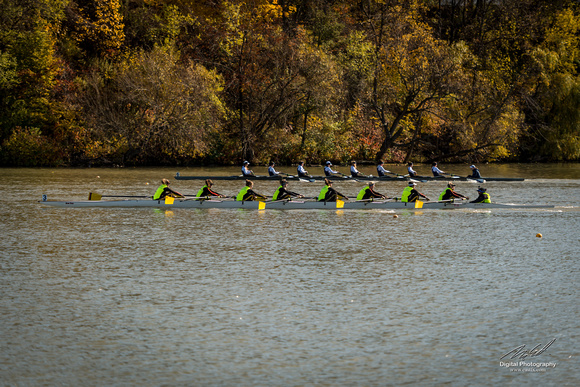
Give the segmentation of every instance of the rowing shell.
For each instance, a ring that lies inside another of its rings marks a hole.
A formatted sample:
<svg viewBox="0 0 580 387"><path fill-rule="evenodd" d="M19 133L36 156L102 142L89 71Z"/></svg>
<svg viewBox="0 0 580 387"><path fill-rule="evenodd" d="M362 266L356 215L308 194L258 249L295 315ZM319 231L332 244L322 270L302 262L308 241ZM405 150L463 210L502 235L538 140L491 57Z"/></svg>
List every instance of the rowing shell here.
<svg viewBox="0 0 580 387"><path fill-rule="evenodd" d="M354 177L348 176L314 176L301 178L292 175L284 176L268 176L264 175L248 176L239 175L227 176L183 176L178 173L174 176L176 180L204 180L208 179L213 180L243 180L247 179L252 180L278 181L282 178L292 181L313 181L311 180L321 181L325 179L336 181L406 181L410 180L427 181L441 181L451 179L461 181L476 181L482 183L486 181L524 181L524 178L503 178L495 177L478 179L465 177L453 176L443 176L439 177L427 176L419 176L411 178L407 176L384 176L380 177L376 176Z"/></svg>
<svg viewBox="0 0 580 387"><path fill-rule="evenodd" d="M302 200L260 202L256 201L210 200L176 200L172 201L156 200L133 200L87 201L39 201L41 204L54 207L67 208L140 208L144 207L169 209L174 208L213 209L248 209L252 210L263 209L292 210L304 210L308 209L331 210L339 209L350 210L377 210L418 209L426 210L435 209L541 209L554 208L554 205L525 205L490 203L446 202L424 202L420 204L396 201L350 201L326 202Z"/></svg>

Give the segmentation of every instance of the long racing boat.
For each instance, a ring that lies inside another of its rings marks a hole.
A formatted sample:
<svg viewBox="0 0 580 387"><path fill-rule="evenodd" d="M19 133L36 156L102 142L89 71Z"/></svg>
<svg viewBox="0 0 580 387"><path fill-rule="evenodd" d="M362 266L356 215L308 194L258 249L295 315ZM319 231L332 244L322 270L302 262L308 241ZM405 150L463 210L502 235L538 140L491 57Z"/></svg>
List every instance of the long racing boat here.
<svg viewBox="0 0 580 387"><path fill-rule="evenodd" d="M459 181L473 181L481 183L488 181L524 181L524 178L507 178L495 177L476 179L478 178L462 177L454 175L434 177L432 176L422 176L410 177L406 175L380 176L382 177L372 175L361 177L355 177L344 175L299 177L295 175L285 175L268 176L264 175L246 176L241 175L221 176L186 176L182 175L178 172L175 176L175 180L204 180L208 179L213 180L265 180L278 181L282 178L292 181L311 182L327 179L335 181L408 181L410 180L423 182L432 181L458 180Z"/></svg>
<svg viewBox="0 0 580 387"><path fill-rule="evenodd" d="M349 210L377 210L420 209L424 210L439 209L545 209L554 208L554 205L526 205L491 203L470 203L465 201L417 202L403 202L395 200L354 201L345 201L327 202L312 200L250 201L237 201L230 199L178 199L168 198L164 200L140 199L108 200L52 201L43 196L43 200L38 202L47 206L63 208L141 208L145 207L167 209L179 208L196 209L237 209L260 210L268 209L285 210L307 210L311 209L326 210L334 210L338 209Z"/></svg>

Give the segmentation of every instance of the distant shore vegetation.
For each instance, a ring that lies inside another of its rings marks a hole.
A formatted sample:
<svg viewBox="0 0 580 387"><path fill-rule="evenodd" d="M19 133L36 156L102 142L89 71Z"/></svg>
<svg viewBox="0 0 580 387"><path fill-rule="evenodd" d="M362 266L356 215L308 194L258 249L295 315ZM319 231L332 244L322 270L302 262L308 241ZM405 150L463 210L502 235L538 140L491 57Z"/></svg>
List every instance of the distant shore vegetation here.
<svg viewBox="0 0 580 387"><path fill-rule="evenodd" d="M580 161L580 22L578 1L568 0L364 0L0 0L0 166L101 166L226 165L246 160L256 163L292 164L299 160L313 163L355 160L395 162L417 161L474 162L525 162Z"/></svg>

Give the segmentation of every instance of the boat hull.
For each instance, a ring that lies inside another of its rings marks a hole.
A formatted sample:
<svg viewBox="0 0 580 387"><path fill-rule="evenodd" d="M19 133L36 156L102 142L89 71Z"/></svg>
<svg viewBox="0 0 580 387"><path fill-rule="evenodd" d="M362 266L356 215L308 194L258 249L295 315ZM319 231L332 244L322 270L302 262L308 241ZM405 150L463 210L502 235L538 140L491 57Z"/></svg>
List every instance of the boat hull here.
<svg viewBox="0 0 580 387"><path fill-rule="evenodd" d="M43 205L62 208L158 208L170 209L177 208L202 209L247 209L251 210L264 209L291 210L308 210L312 209L327 210L343 209L348 210L392 210L407 209L416 210L451 209L525 209L554 208L554 205L525 205L490 203L442 202L424 202L421 207L414 203L405 203L398 201L356 201L332 202L323 202L303 200L259 202L255 201L213 200L174 200L171 205L162 200L108 200L106 201L39 201Z"/></svg>

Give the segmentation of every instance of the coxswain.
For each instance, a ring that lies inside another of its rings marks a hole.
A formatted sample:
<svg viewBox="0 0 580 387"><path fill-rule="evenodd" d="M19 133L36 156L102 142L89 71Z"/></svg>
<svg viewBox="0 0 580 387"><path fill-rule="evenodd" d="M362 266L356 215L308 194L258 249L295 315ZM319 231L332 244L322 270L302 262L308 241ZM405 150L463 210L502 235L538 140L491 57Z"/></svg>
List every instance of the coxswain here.
<svg viewBox="0 0 580 387"><path fill-rule="evenodd" d="M287 189L288 185L288 181L284 179L283 178L280 182L280 184L281 184L275 192L272 199L273 201L280 200L288 199L292 197L302 198L305 196L300 194L290 191Z"/></svg>
<svg viewBox="0 0 580 387"><path fill-rule="evenodd" d="M299 161L297 168L298 177L301 178L311 178L311 177L308 172L304 168L304 161Z"/></svg>
<svg viewBox="0 0 580 387"><path fill-rule="evenodd" d="M249 167L250 163L248 161L244 161L241 169L243 177L254 177L255 175L253 171L249 169Z"/></svg>
<svg viewBox="0 0 580 387"><path fill-rule="evenodd" d="M447 187L440 195L439 197L439 201L444 201L451 200L456 199L454 198L465 200L463 199L467 200L470 198L458 193L454 190L455 186L456 185L452 182L448 182Z"/></svg>
<svg viewBox="0 0 580 387"><path fill-rule="evenodd" d="M440 170L437 166L437 162L433 162L432 165L431 169L434 177L441 177L445 174L447 174L444 171Z"/></svg>
<svg viewBox="0 0 580 387"><path fill-rule="evenodd" d="M274 167L275 165L276 164L272 161L270 161L268 168L269 177L270 176L276 176L280 174L280 172L276 171Z"/></svg>
<svg viewBox="0 0 580 387"><path fill-rule="evenodd" d="M321 191L318 197L318 201L331 202L335 202L339 199L349 200L348 197L340 193L332 188L332 181L325 178L325 185Z"/></svg>
<svg viewBox="0 0 580 387"><path fill-rule="evenodd" d="M184 198L184 195L181 194L169 188L170 182L169 180L164 178L163 180L162 178L161 184L153 196L153 200L161 200L167 197L173 197Z"/></svg>
<svg viewBox="0 0 580 387"><path fill-rule="evenodd" d="M350 170L352 178L353 177L366 177L365 175L358 171L357 167L356 169L357 164L356 161L352 161L351 164Z"/></svg>
<svg viewBox="0 0 580 387"><path fill-rule="evenodd" d="M263 195L257 193L252 190L253 186L253 182L249 180L246 180L246 186L240 191L236 197L236 201L265 201L267 198Z"/></svg>
<svg viewBox="0 0 580 387"><path fill-rule="evenodd" d="M401 197L401 201L404 202L414 202L418 200L419 198L423 198L429 201L430 199L422 193L419 192L414 188L418 185L414 182L410 181L409 183L408 181L408 186L405 188Z"/></svg>
<svg viewBox="0 0 580 387"><path fill-rule="evenodd" d="M389 171L384 168L384 162L381 160L380 160L378 165L377 166L377 172L379 177L383 177L387 175L385 174L389 174L393 173Z"/></svg>
<svg viewBox="0 0 580 387"><path fill-rule="evenodd" d="M476 179L481 179L481 175L478 169L475 165L471 165L470 168L472 172L473 173L469 176L466 177Z"/></svg>
<svg viewBox="0 0 580 387"><path fill-rule="evenodd" d="M329 161L327 161L325 165L324 170L325 176L331 176L334 174L339 174L339 172L332 169L333 164Z"/></svg>
<svg viewBox="0 0 580 387"><path fill-rule="evenodd" d="M199 198L195 200L201 200L204 198L208 198L213 196L223 198L227 197L212 190L213 182L212 180L208 179L206 180L205 181L205 185L198 191L196 197Z"/></svg>
<svg viewBox="0 0 580 387"><path fill-rule="evenodd" d="M486 188L480 187L479 186L477 190L478 194L478 197L474 200L469 203L491 203L490 195L487 193L486 192Z"/></svg>
<svg viewBox="0 0 580 387"><path fill-rule="evenodd" d="M411 162L409 162L407 168L409 176L410 177L415 177L417 176L417 172L413 170L413 163Z"/></svg>
<svg viewBox="0 0 580 387"><path fill-rule="evenodd" d="M359 200L367 200L375 198L383 199L387 199L387 197L386 196L375 191L374 190L375 186L375 182L372 181L368 183L368 186L363 188L358 194L356 199Z"/></svg>

